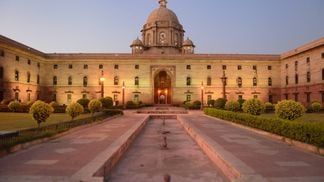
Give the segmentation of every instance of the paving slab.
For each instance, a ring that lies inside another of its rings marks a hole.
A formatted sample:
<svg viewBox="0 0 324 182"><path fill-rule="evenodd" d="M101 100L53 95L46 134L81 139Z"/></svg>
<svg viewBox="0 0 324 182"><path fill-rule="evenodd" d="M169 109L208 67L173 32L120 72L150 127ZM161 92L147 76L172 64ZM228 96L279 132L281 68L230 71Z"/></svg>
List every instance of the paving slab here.
<svg viewBox="0 0 324 182"><path fill-rule="evenodd" d="M0 158L0 181L51 181L72 181L70 178L94 159L103 151L107 150L119 137L144 120L146 116L142 115L135 115L126 111L124 116L116 118L100 124L78 130L75 131L61 137L16 153Z"/></svg>
<svg viewBox="0 0 324 182"><path fill-rule="evenodd" d="M258 181L261 179L265 181L300 181L311 182L324 181L324 157L316 154L310 153L284 143L236 126L222 120L204 115L202 112L192 112L188 115L179 115L178 118L187 125L191 127L191 130L195 130L203 135L204 139L207 141L218 150L220 156L224 157L224 159L241 173L241 177L240 181ZM253 180L253 176L257 176L261 177Z"/></svg>

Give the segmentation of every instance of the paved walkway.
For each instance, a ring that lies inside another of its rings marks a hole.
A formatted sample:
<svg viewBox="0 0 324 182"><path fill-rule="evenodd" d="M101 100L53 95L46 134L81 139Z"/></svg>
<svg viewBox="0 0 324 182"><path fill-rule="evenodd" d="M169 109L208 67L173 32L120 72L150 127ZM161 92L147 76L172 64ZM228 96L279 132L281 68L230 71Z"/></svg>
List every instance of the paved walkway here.
<svg viewBox="0 0 324 182"><path fill-rule="evenodd" d="M75 174L94 159L99 154L106 149L117 139L125 133L136 124L142 121L146 116L136 115L126 112L124 116L90 127L81 129L56 139L30 148L7 156L0 159L0 181L6 181L4 182L15 181L70 181L70 177Z"/></svg>
<svg viewBox="0 0 324 182"><path fill-rule="evenodd" d="M192 129L197 130L203 134L217 149L224 158L229 160L228 162L235 166L246 175L251 177L248 181L252 181L254 176L255 181L265 180L274 181L302 181L309 182L313 181L324 182L324 157L318 155L303 151L295 147L290 146L285 143L268 138L242 128L237 127L218 119L206 116L201 112L192 112L191 114L178 116L180 118L192 127Z"/></svg>

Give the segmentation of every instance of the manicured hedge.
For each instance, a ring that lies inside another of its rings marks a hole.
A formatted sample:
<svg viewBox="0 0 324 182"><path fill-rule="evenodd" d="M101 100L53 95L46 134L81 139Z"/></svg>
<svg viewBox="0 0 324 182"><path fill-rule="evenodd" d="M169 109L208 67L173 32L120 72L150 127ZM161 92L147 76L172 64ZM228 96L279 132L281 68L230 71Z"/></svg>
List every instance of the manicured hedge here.
<svg viewBox="0 0 324 182"><path fill-rule="evenodd" d="M205 114L215 117L230 121L251 127L259 129L279 135L295 140L314 145L323 148L324 146L324 124L320 123L312 123L300 122L285 120L277 118L268 118L260 116L254 116L249 114L243 113L237 113L229 111L219 110L211 108L204 109Z"/></svg>

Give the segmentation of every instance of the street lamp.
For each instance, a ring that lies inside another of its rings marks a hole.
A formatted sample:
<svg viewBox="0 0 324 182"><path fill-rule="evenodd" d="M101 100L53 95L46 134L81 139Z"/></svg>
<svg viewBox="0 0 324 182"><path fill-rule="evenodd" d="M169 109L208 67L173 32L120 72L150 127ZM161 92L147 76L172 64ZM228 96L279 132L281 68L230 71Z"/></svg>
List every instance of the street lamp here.
<svg viewBox="0 0 324 182"><path fill-rule="evenodd" d="M203 95L204 90L203 81L201 84L201 110L203 110L204 94Z"/></svg>
<svg viewBox="0 0 324 182"><path fill-rule="evenodd" d="M123 80L122 91L122 104L125 109L125 84Z"/></svg>
<svg viewBox="0 0 324 182"><path fill-rule="evenodd" d="M226 99L226 82L227 78L225 74L225 71L223 71L223 76L221 78L223 86L223 98Z"/></svg>
<svg viewBox="0 0 324 182"><path fill-rule="evenodd" d="M103 70L102 72L102 76L100 77L101 89L101 98L104 98L104 84L105 78L103 76Z"/></svg>

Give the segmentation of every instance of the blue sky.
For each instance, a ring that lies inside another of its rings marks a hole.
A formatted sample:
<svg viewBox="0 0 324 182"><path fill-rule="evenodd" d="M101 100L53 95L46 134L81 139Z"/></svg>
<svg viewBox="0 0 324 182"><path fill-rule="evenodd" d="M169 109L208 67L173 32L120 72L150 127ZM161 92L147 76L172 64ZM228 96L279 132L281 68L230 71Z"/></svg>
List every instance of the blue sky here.
<svg viewBox="0 0 324 182"><path fill-rule="evenodd" d="M196 53L240 53L263 54L278 54L292 49L305 43L324 36L324 0L205 0L201 1L195 0L169 0L168 7L176 13L186 32L185 36L193 40L197 47ZM158 0L37 0L0 0L0 34L44 52L73 52L130 53L129 45L136 37L140 36L140 31L151 11L158 7Z"/></svg>

